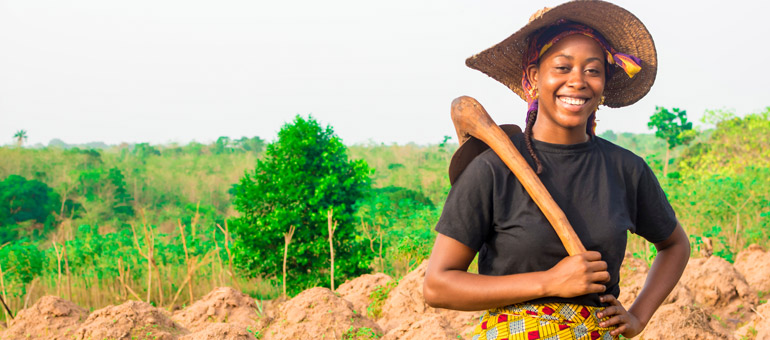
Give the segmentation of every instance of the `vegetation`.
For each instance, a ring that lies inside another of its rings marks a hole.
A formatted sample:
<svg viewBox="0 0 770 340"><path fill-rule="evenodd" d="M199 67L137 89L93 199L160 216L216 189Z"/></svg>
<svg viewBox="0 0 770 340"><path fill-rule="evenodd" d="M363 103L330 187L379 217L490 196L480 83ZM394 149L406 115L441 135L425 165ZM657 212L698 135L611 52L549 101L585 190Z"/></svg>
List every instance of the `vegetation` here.
<svg viewBox="0 0 770 340"><path fill-rule="evenodd" d="M770 156L770 107L763 112L747 115L742 118L728 115L716 124L716 128L708 140L697 143L686 150L676 165L678 170L670 174L662 184L683 225L687 226L689 231L694 231L696 246L700 236L713 238L716 254L732 262L736 253L750 243L766 244L770 236Z"/></svg>
<svg viewBox="0 0 770 340"><path fill-rule="evenodd" d="M330 127L321 127L311 118L297 117L263 153L265 144L259 137L221 138L211 144L163 145L146 144L105 146L101 142L75 148L59 141L46 148L0 147L0 277L13 313L46 294L56 294L92 310L133 297L167 308L181 307L220 285L232 285L253 296L267 299L279 296L285 246L288 295L310 285L330 284L329 211L337 225L332 244L335 254L335 283L364 271L380 271L398 279L428 257L435 235L434 227L449 189L446 167L457 145L438 140L434 145L393 145L375 144L344 146ZM705 121L714 128L700 132L688 145L670 149L670 143L651 134L603 132L600 136L639 154L652 166L696 249L710 238L714 254L733 261L735 254L750 243L768 244L770 225L770 108L762 112L740 117L725 111L710 111ZM637 236L631 236L628 250L647 260L655 250ZM394 283L373 294L373 301L382 302ZM292 225L297 229L287 247L286 236ZM671 159L667 175L663 175L667 150ZM377 313L375 303L368 312Z"/></svg>
<svg viewBox="0 0 770 340"><path fill-rule="evenodd" d="M356 237L354 205L369 187L369 168L364 161L349 161L346 148L330 127L322 128L315 119L297 116L292 124L285 125L278 134L278 140L268 146L264 158L258 161L254 172L245 174L233 191L235 208L241 215L231 221L236 238L234 258L240 269L251 275L259 274L268 277L278 277L283 263L284 234L294 228L288 250L287 288L292 295L310 287L330 284L330 264L323 259L330 259L329 241L333 240L336 253L335 272L341 280L367 272L372 254L367 252L362 240ZM335 231L327 227L327 219L337 226Z"/></svg>
<svg viewBox="0 0 770 340"><path fill-rule="evenodd" d="M696 137L696 131L692 129L692 122L688 122L686 111L678 108L674 108L670 111L663 107L656 107L656 112L650 118L648 125L650 129L656 129L655 135L659 138L665 140L668 146L664 160L663 177L667 176L671 150L678 146L688 144Z"/></svg>
<svg viewBox="0 0 770 340"><path fill-rule="evenodd" d="M28 138L28 136L25 130L20 130L16 132L13 137L16 139L16 143L17 147L21 147L23 144Z"/></svg>

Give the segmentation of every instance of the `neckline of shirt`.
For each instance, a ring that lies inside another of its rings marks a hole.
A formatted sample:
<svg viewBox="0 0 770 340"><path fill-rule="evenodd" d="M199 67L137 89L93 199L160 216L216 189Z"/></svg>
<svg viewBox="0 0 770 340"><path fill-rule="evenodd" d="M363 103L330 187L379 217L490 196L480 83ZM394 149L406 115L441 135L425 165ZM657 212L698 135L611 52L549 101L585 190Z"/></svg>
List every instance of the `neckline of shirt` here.
<svg viewBox="0 0 770 340"><path fill-rule="evenodd" d="M593 149L596 145L597 141L597 137L594 136L585 142L573 144L558 144L550 143L533 139L533 146L537 151L555 153L568 153L572 154L577 153L581 153Z"/></svg>

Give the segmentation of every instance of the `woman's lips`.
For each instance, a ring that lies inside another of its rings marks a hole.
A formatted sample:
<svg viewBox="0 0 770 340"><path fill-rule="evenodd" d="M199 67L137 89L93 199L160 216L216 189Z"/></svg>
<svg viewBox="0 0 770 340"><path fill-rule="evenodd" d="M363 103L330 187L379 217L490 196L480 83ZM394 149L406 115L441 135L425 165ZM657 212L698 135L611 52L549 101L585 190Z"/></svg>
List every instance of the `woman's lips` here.
<svg viewBox="0 0 770 340"><path fill-rule="evenodd" d="M578 111L582 109L589 100L585 98L565 96L557 96L558 100L562 105L562 106L571 111Z"/></svg>

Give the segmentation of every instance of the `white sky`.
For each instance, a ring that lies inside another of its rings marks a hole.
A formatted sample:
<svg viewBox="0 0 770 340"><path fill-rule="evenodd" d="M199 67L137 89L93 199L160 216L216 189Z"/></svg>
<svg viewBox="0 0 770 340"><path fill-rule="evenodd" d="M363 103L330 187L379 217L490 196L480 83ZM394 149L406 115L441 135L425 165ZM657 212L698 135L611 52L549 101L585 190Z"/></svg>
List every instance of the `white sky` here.
<svg viewBox="0 0 770 340"><path fill-rule="evenodd" d="M280 126L298 114L311 114L324 124L331 124L345 143L439 143L444 135L455 136L448 112L451 100L460 95L474 95L499 123L522 124L526 104L500 83L464 65L464 59L500 41L521 27L536 9L561 2L452 0L436 1L276 0L272 1L132 0L0 0L0 144L10 144L15 131L27 130L30 144L44 143L58 137L68 143L102 141L112 145L122 142L209 142L220 136L257 136L273 141ZM636 1L614 1L639 17L651 32L658 48L659 68L656 84L646 98L628 108L599 110L599 130L647 132L646 123L656 105L686 109L692 120L699 120L705 109L732 108L741 114L758 111L770 105L769 27L766 20L770 7L766 1Z"/></svg>

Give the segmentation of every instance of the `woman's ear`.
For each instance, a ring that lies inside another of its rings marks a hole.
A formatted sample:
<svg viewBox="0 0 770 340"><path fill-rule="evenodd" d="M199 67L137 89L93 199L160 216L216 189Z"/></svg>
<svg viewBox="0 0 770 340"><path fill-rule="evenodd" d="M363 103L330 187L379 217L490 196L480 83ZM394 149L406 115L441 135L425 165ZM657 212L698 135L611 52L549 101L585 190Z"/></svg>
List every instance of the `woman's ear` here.
<svg viewBox="0 0 770 340"><path fill-rule="evenodd" d="M528 78L530 82L530 84L536 88L537 87L538 79L538 66L535 64L533 64L528 66L526 70Z"/></svg>

